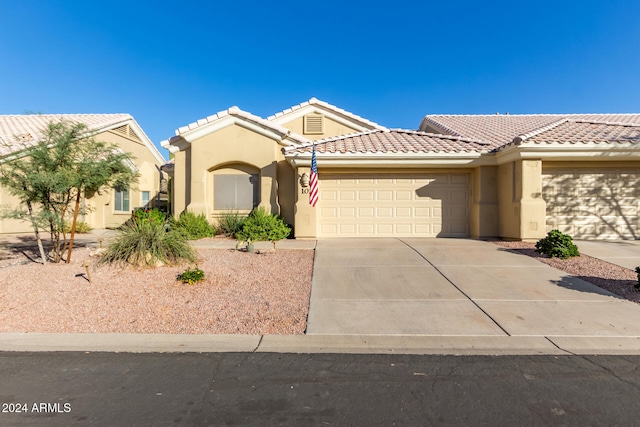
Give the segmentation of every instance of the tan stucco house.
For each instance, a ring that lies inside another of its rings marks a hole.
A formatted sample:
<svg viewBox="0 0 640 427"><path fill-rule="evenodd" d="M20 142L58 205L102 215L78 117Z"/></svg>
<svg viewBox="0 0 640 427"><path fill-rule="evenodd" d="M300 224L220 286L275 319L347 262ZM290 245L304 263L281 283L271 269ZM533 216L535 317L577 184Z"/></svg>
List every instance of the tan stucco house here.
<svg viewBox="0 0 640 427"><path fill-rule="evenodd" d="M640 114L496 115L427 115L416 130L389 129L314 98L264 119L233 107L178 129L175 136L161 143L174 154L173 205L176 214L186 209L207 215L213 220L225 210L248 212L257 204L283 216L293 227L296 238L357 237L454 237L538 239L555 227L577 238L640 238ZM319 181L319 203L314 207L309 206L307 179L315 144Z"/></svg>
<svg viewBox="0 0 640 427"><path fill-rule="evenodd" d="M81 123L87 126L87 134L92 136L97 140L116 144L124 151L132 154L134 158L133 166L139 174L139 182L128 189L108 188L82 202L86 212L80 219L94 228L104 228L117 227L130 218L132 210L138 207L151 207L166 203L166 179L160 169L166 161L135 120L129 114L36 114L32 115L0 115L0 161L8 161L27 145L40 139L43 131L52 122L65 121L71 123ZM0 233L31 232L31 226L28 222L6 219L1 219L0 224ZM19 201L0 186L0 208L15 207ZM165 192L161 191L163 184Z"/></svg>

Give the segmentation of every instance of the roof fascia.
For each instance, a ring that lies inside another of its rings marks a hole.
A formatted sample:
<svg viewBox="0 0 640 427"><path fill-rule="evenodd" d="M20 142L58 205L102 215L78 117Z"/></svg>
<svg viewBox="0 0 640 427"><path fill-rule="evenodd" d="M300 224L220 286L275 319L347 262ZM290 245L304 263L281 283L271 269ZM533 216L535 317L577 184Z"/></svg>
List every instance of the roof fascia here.
<svg viewBox="0 0 640 427"><path fill-rule="evenodd" d="M472 167L495 164L495 160L490 156L484 156L480 153L425 153L418 155L408 155L404 153L394 153L347 155L341 153L335 154L316 154L316 161L321 167L342 168L396 168L419 167L423 168L458 167ZM284 155L286 159L294 168L301 167L311 167L311 153L297 154Z"/></svg>
<svg viewBox="0 0 640 427"><path fill-rule="evenodd" d="M194 141L198 139L227 127L235 125L239 126L276 141L279 145L288 146L295 143L310 142L305 138L300 136L289 131L285 133L273 127L269 127L241 116L237 116L233 114L229 114L209 123L204 124L170 139L162 142L162 146L168 149L173 153L184 150Z"/></svg>

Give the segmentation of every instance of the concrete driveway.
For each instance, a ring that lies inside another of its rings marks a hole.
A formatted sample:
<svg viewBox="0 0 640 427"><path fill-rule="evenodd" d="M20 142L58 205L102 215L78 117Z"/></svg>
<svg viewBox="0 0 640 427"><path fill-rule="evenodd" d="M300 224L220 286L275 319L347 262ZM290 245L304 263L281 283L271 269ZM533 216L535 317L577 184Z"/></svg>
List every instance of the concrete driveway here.
<svg viewBox="0 0 640 427"><path fill-rule="evenodd" d="M465 239L379 239L323 239L317 242L310 311L308 321L307 334L336 335L493 336L596 337L640 337L640 306L526 256L512 253L491 243Z"/></svg>
<svg viewBox="0 0 640 427"><path fill-rule="evenodd" d="M636 266L640 266L640 241L636 240L593 241L585 240L579 240L574 242L578 246L580 253L593 257L634 270Z"/></svg>

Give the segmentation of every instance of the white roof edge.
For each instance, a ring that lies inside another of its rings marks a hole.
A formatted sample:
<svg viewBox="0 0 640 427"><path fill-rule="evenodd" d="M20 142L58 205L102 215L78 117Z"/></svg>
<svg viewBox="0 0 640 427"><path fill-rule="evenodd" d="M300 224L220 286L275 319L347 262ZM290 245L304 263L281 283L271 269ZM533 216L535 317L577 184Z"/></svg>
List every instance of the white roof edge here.
<svg viewBox="0 0 640 427"><path fill-rule="evenodd" d="M325 109L346 117L352 120L371 127L378 130L386 130L387 128L363 117L355 114L331 104L320 100L312 96L309 100L293 106L267 117L266 120L271 121L275 120L292 113L303 108L311 106L319 106Z"/></svg>

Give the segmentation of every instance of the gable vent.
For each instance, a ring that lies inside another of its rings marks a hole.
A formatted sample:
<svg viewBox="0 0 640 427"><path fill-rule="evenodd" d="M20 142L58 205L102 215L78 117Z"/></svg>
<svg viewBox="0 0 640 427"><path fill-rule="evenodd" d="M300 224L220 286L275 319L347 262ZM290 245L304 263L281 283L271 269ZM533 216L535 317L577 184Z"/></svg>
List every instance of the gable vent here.
<svg viewBox="0 0 640 427"><path fill-rule="evenodd" d="M140 139L138 136L131 127L130 125L128 128L128 133L129 137L137 141L140 141Z"/></svg>
<svg viewBox="0 0 640 427"><path fill-rule="evenodd" d="M128 125L124 125L113 129L113 131L124 135L128 135Z"/></svg>
<svg viewBox="0 0 640 427"><path fill-rule="evenodd" d="M320 134L324 133L324 116L321 114L308 114L303 117L303 134Z"/></svg>
<svg viewBox="0 0 640 427"><path fill-rule="evenodd" d="M113 129L113 131L132 139L137 141L141 141L137 134L134 131L128 124L124 124L126 125L123 125Z"/></svg>

